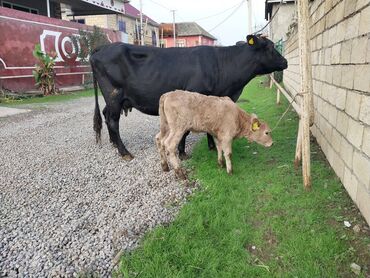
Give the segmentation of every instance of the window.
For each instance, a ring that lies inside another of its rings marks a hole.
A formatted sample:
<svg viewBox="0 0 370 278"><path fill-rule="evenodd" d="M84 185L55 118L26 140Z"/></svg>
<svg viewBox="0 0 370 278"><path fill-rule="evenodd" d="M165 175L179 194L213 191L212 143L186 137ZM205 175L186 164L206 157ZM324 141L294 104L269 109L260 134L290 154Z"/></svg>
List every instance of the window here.
<svg viewBox="0 0 370 278"><path fill-rule="evenodd" d="M126 30L126 22L124 21L119 20L118 23L118 29L119 31L127 33Z"/></svg>
<svg viewBox="0 0 370 278"><path fill-rule="evenodd" d="M34 14L39 14L38 10L28 7L20 5L7 2L3 1L2 4L3 7L8 8L14 9L19 11L26 12Z"/></svg>
<svg viewBox="0 0 370 278"><path fill-rule="evenodd" d="M81 24L85 24L85 19L83 18L81 19L73 19L69 21L74 22L76 22Z"/></svg>
<svg viewBox="0 0 370 278"><path fill-rule="evenodd" d="M185 40L181 39L183 40L176 40L176 46L179 47L186 47L186 43Z"/></svg>

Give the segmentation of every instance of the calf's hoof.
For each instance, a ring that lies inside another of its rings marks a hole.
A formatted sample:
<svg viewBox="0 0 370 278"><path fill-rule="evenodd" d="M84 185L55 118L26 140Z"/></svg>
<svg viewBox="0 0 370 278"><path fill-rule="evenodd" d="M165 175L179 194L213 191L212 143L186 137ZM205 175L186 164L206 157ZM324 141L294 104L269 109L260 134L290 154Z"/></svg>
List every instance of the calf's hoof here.
<svg viewBox="0 0 370 278"><path fill-rule="evenodd" d="M218 163L219 167L224 168L226 167L224 166L226 166L224 161L218 161Z"/></svg>
<svg viewBox="0 0 370 278"><path fill-rule="evenodd" d="M122 155L122 159L126 161L130 161L135 158L130 154L125 154L127 155Z"/></svg>
<svg viewBox="0 0 370 278"><path fill-rule="evenodd" d="M179 156L180 160L186 160L190 158L190 156L188 156L185 152L183 153L179 153Z"/></svg>
<svg viewBox="0 0 370 278"><path fill-rule="evenodd" d="M162 163L161 166L162 166L162 170L165 172L169 172L169 167L167 163Z"/></svg>
<svg viewBox="0 0 370 278"><path fill-rule="evenodd" d="M181 168L179 169L175 169L175 173L178 178L182 180L186 180L186 176L183 170Z"/></svg>
<svg viewBox="0 0 370 278"><path fill-rule="evenodd" d="M233 171L232 170L228 170L227 173L230 177L233 173Z"/></svg>

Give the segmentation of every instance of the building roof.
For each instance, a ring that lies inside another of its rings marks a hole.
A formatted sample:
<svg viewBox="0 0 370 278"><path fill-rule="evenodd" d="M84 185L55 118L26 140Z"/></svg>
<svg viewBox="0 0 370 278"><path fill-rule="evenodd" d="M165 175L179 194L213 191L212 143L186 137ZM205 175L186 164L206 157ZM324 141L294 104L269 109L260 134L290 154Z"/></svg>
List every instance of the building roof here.
<svg viewBox="0 0 370 278"><path fill-rule="evenodd" d="M130 4L128 3L126 3L124 4L125 8L125 15L130 17L139 19L140 17L140 11ZM149 17L143 13L143 19L144 23L147 19L149 21L147 22L153 25L158 26L159 24Z"/></svg>
<svg viewBox="0 0 370 278"><path fill-rule="evenodd" d="M216 38L204 29L198 24L195 22L179 22L181 23L176 23L176 36L180 37L189 36L199 36L199 35L207 37L213 40L217 40L217 38ZM172 23L161 23L160 29L163 29L164 35L172 35L173 31L173 27Z"/></svg>

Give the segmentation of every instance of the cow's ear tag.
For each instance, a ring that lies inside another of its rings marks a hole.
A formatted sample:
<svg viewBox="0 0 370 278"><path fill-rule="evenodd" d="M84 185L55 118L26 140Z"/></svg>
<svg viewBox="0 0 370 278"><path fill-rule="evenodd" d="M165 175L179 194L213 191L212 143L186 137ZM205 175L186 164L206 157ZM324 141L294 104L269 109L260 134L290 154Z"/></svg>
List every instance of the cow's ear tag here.
<svg viewBox="0 0 370 278"><path fill-rule="evenodd" d="M250 45L254 45L254 39L252 36L248 41L249 46Z"/></svg>
<svg viewBox="0 0 370 278"><path fill-rule="evenodd" d="M259 130L260 126L259 122L257 121L255 121L252 125L252 131L256 131Z"/></svg>

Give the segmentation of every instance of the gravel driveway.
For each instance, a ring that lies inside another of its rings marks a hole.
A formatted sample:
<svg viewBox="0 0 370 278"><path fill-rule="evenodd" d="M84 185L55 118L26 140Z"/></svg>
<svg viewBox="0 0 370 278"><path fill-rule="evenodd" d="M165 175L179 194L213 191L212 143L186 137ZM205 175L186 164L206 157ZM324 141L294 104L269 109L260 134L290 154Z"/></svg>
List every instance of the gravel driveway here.
<svg viewBox="0 0 370 278"><path fill-rule="evenodd" d="M0 119L0 276L23 277L65 276L69 277L84 274L99 274L99 276L109 276L113 266L114 259L121 250L127 250L135 247L143 233L157 225L171 221L179 206L192 189L185 186L176 181L173 173L162 173L154 142L154 138L159 129L159 118L148 116L136 111L121 119L121 134L126 147L136 158L130 162L124 162L110 143L105 125L102 131L102 146L96 145L92 125L94 103L93 98L83 98L77 100L55 104L27 106L32 112ZM191 146L199 138L189 136L187 147ZM100 98L100 106L105 102Z"/></svg>

